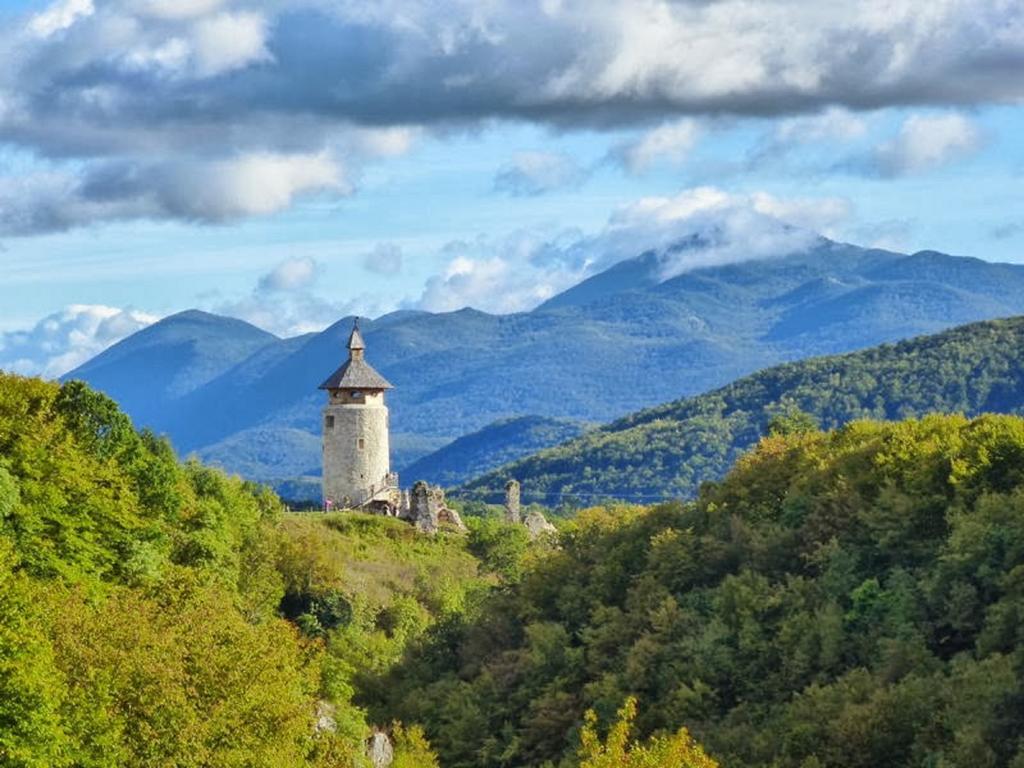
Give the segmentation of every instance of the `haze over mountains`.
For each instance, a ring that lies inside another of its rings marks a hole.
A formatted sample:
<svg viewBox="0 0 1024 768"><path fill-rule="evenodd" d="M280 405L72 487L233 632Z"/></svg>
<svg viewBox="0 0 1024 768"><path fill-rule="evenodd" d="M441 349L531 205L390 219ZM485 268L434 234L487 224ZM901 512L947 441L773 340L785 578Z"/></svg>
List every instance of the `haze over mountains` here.
<svg viewBox="0 0 1024 768"><path fill-rule="evenodd" d="M646 253L612 266L529 312L496 316L470 309L438 314L404 311L362 323L370 360L397 388L390 394L394 463L399 470L454 439L501 419L524 415L584 421L608 421L637 410L712 389L770 365L815 355L843 352L936 331L967 322L1024 313L1024 267L928 252L908 255L821 240L812 249L783 257L698 269L660 282L660 254ZM191 311L170 317L122 341L68 375L86 381L117 399L139 424L168 434L180 453L195 452L255 479L277 482L319 472L320 382L338 365L352 320L347 316L320 333L282 340L237 320ZM492 455L515 459L515 444L502 446L498 437Z"/></svg>

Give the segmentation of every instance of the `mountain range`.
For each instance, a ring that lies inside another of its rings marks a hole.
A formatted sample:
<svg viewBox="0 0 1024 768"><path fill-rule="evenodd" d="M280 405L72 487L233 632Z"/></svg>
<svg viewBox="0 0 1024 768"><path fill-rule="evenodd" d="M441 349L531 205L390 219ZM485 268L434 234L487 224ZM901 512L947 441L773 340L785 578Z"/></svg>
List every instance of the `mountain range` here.
<svg viewBox="0 0 1024 768"><path fill-rule="evenodd" d="M1024 268L928 251L909 255L821 240L807 250L786 256L701 268L662 280L664 253L646 252L593 276L529 312L496 316L468 308L444 314L402 310L362 324L369 361L397 387L391 394L393 462L399 471L457 439L501 420L526 416L604 423L643 408L708 391L760 369L786 361L853 350L936 331L967 322L1024 313ZM168 435L180 454L195 453L251 478L276 483L317 474L320 462L318 432L322 394L316 387L341 362L352 318L347 316L323 331L283 340L238 320L192 311L170 316L110 348L69 374L113 396L138 424ZM517 439L510 430L492 429L486 451L497 461L513 457ZM431 470L435 477L452 476L441 455ZM451 449L452 462L464 463L465 456Z"/></svg>
<svg viewBox="0 0 1024 768"><path fill-rule="evenodd" d="M800 423L806 413L822 428L837 428L856 419L904 419L934 412L973 415L987 413L1024 414L1024 317L965 325L945 332L839 356L820 357L770 368L708 393L644 410L476 478L455 491L460 497L496 503L502 499L504 483L513 476L521 482L524 501L550 505L591 503L604 497L645 502L695 495L701 483L721 478L740 455L767 433L770 424Z"/></svg>

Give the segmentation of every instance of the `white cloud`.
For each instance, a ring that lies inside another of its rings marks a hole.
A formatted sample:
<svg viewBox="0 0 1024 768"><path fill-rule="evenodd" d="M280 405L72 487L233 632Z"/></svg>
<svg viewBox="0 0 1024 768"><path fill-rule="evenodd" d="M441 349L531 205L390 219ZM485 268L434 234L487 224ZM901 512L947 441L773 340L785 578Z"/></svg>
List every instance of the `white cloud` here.
<svg viewBox="0 0 1024 768"><path fill-rule="evenodd" d="M621 145L613 150L612 156L626 168L630 173L637 174L643 173L660 164L678 166L684 161L697 142L701 132L698 123L691 119L682 119L662 125L644 134L635 140Z"/></svg>
<svg viewBox="0 0 1024 768"><path fill-rule="evenodd" d="M259 61L267 61L271 58L266 46L267 21L261 14L250 12L222 13L198 21L194 28L192 40L197 73L201 76L211 76L242 68Z"/></svg>
<svg viewBox="0 0 1024 768"><path fill-rule="evenodd" d="M348 295L338 298L324 298L316 289L324 270L323 266L311 257L296 257L280 263L259 278L250 293L241 297L224 300L216 296L208 297L206 303L213 312L240 318L282 337L288 337L321 330L348 314L375 316L395 309L400 302L392 296Z"/></svg>
<svg viewBox="0 0 1024 768"><path fill-rule="evenodd" d="M895 139L879 148L875 157L877 168L883 173L890 175L916 174L936 169L973 153L981 146L981 135L979 129L969 118L957 113L941 114L916 114L906 119Z"/></svg>
<svg viewBox="0 0 1024 768"><path fill-rule="evenodd" d="M261 277L258 282L258 290L262 291L279 292L295 291L312 287L320 273L320 265L311 257L296 257L283 262Z"/></svg>
<svg viewBox="0 0 1024 768"><path fill-rule="evenodd" d="M711 187L697 187L670 197L645 197L615 211L600 234L586 236L576 232L544 233L521 232L506 240L453 243L448 248L446 269L428 281L416 306L433 311L447 311L469 306L493 313L528 310L584 278L615 263L652 250L658 257L657 278L664 280L693 269L759 259L776 258L806 250L820 241L819 233L841 224L851 213L849 202L839 198L783 198L765 193L738 194Z"/></svg>
<svg viewBox="0 0 1024 768"><path fill-rule="evenodd" d="M562 188L580 185L586 177L586 172L569 156L563 153L534 151L516 153L511 162L499 170L494 179L495 190L518 196L534 196Z"/></svg>
<svg viewBox="0 0 1024 768"><path fill-rule="evenodd" d="M867 133L868 123L864 117L852 113L847 110L835 107L831 107L820 113L813 115L790 118L780 121L774 132L776 141L784 143L803 143L823 141L835 141L848 142L862 137Z"/></svg>
<svg viewBox="0 0 1024 768"><path fill-rule="evenodd" d="M95 10L92 0L61 0L44 11L32 17L28 23L28 27L31 32L39 37L46 38L69 28L80 18L92 15Z"/></svg>
<svg viewBox="0 0 1024 768"><path fill-rule="evenodd" d="M169 183L163 186L166 207L187 217L207 221L226 220L239 217L272 213L288 207L296 197L304 193L329 189L348 193L349 189L339 165L325 153L288 155L262 153L209 163L195 163L161 170Z"/></svg>
<svg viewBox="0 0 1024 768"><path fill-rule="evenodd" d="M471 247L464 243L452 243L447 249L451 257L442 274L429 279L417 304L419 308L437 312L454 311L467 306L494 313L508 313L529 310L579 281L585 274L584 269L557 263L544 265L529 262L530 254L523 254L524 249L543 248L543 241L523 242L524 233L520 233L507 241L496 243L478 243Z"/></svg>
<svg viewBox="0 0 1024 768"><path fill-rule="evenodd" d="M128 0L126 6L128 10L142 16L148 16L159 19L178 20L200 17L215 11L224 5L226 0Z"/></svg>
<svg viewBox="0 0 1024 768"><path fill-rule="evenodd" d="M696 131L686 119L729 115L788 118L822 109L821 116L779 128L784 139L856 137L862 127L850 112L928 104L936 108L1015 103L1023 99L1024 4L1007 0L855 0L849 3L810 3L791 0L539 0L451 0L447 2L326 0L61 0L40 14L26 14L0 30L0 143L43 161L60 162L67 174L86 180L112 165L148 169L206 166L241 156L298 157L325 154L344 158L351 178L360 158L379 159L407 152L417 131L477 130L500 121L523 121L561 130L663 125L624 149L623 162L635 171L686 158ZM883 154L890 173L917 172L969 151L978 138L947 117L918 136L914 124ZM111 216L143 216L168 195L169 173L138 173L136 197L144 201L72 201L73 215L61 214L62 201L33 195L44 211L19 216L74 227ZM540 189L572 178L549 164L547 169L510 167L511 189ZM286 191L264 206L250 200L229 208L253 216L294 204L296 197ZM225 217L223 203L207 213L190 209L184 217L208 222ZM333 194L345 194L349 184L326 184Z"/></svg>
<svg viewBox="0 0 1024 768"><path fill-rule="evenodd" d="M363 265L368 271L385 275L394 275L401 272L403 264L403 252L399 245L392 243L381 243L363 257Z"/></svg>
<svg viewBox="0 0 1024 768"><path fill-rule="evenodd" d="M259 153L215 161L170 163L152 166L128 164L100 165L82 179L68 172L47 171L28 176L0 177L0 233L21 234L62 230L97 222L142 218L159 219L170 218L215 223L283 211L302 195L328 191L334 194L348 194L352 190L339 163L326 153L289 155Z"/></svg>
<svg viewBox="0 0 1024 768"><path fill-rule="evenodd" d="M70 305L63 310L46 317L29 330L0 333L0 368L27 375L38 375L53 378L68 372L122 339L158 320L158 316L131 309L124 309L100 305Z"/></svg>

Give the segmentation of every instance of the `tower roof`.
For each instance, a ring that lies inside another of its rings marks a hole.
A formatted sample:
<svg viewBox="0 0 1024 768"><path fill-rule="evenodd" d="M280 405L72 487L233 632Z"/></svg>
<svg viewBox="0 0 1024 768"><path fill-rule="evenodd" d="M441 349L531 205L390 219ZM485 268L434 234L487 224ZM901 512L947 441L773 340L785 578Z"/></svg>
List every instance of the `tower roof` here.
<svg viewBox="0 0 1024 768"><path fill-rule="evenodd" d="M392 389L393 385L364 360L362 352L366 348L356 319L348 342L349 356L348 360L320 385L319 389Z"/></svg>
<svg viewBox="0 0 1024 768"><path fill-rule="evenodd" d="M348 349L352 350L358 349L365 350L365 344L360 331L358 323L358 318L356 318L353 327L348 344Z"/></svg>

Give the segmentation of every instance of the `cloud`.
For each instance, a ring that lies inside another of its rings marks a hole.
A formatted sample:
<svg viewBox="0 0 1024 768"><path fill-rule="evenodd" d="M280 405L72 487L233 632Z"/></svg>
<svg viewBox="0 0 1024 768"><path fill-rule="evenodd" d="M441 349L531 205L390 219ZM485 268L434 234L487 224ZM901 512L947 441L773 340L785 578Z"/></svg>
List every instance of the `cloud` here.
<svg viewBox="0 0 1024 768"><path fill-rule="evenodd" d="M319 264L312 257L297 257L282 262L269 272L261 276L257 284L257 290L263 292L285 292L301 290L308 288L314 284L320 272Z"/></svg>
<svg viewBox="0 0 1024 768"><path fill-rule="evenodd" d="M698 123L690 118L664 124L644 134L637 139L620 145L612 150L610 157L631 173L636 174L644 173L659 164L678 166L684 161L696 143L700 135L700 129Z"/></svg>
<svg viewBox="0 0 1024 768"><path fill-rule="evenodd" d="M25 177L9 176L0 178L0 234L19 235L65 230L91 223L141 218L158 219L178 219L207 223L218 223L281 211L302 195L329 190L341 195L351 191L339 162L325 154L276 155L260 153L221 160L158 164L107 162L94 165L82 176L56 171L38 172Z"/></svg>
<svg viewBox="0 0 1024 768"><path fill-rule="evenodd" d="M284 338L321 330L345 315L352 314L375 316L395 309L399 302L393 298L364 294L339 298L325 298L316 290L325 268L312 257L295 257L282 262L258 278L250 294L226 300L217 295L206 296L204 303L214 312L240 318Z"/></svg>
<svg viewBox="0 0 1024 768"><path fill-rule="evenodd" d="M866 119L841 108L831 107L817 114L784 119L776 127L774 133L775 141L783 143L806 143L824 141L851 141L862 137L866 134L868 126Z"/></svg>
<svg viewBox="0 0 1024 768"><path fill-rule="evenodd" d="M563 153L531 151L516 154L512 161L499 170L494 179L494 190L517 196L535 196L562 188L579 186L585 179L587 174L571 157Z"/></svg>
<svg viewBox="0 0 1024 768"><path fill-rule="evenodd" d="M124 309L100 305L72 305L41 320L32 329L0 333L0 368L26 375L39 375L53 379L68 372L122 339L158 320L157 316L132 309Z"/></svg>
<svg viewBox="0 0 1024 768"><path fill-rule="evenodd" d="M363 257L363 265L368 271L385 275L394 275L401 272L403 264L403 253L401 247L392 243L381 243Z"/></svg>
<svg viewBox="0 0 1024 768"><path fill-rule="evenodd" d="M523 230L499 240L453 241L442 250L448 261L442 273L428 280L415 307L437 312L450 311L471 307L494 313L508 313L528 310L577 283L587 275L589 263L575 247L574 233L548 233Z"/></svg>
<svg viewBox="0 0 1024 768"><path fill-rule="evenodd" d="M49 7L47 10L30 17L27 27L30 32L42 38L46 38L70 27L81 17L88 16L94 13L95 9L91 0L63 0Z"/></svg>
<svg viewBox="0 0 1024 768"><path fill-rule="evenodd" d="M840 198L782 198L762 192L738 194L711 187L697 187L670 197L646 197L619 208L610 217L603 231L589 236L576 231L544 232L521 231L506 239L450 243L443 255L447 260L445 270L428 281L416 307L434 311L449 311L468 306L491 312L527 311L583 279L618 262L650 251L656 255L656 278L664 280L694 269L757 259L775 258L806 250L821 241L820 233L840 224L852 213L849 202Z"/></svg>
<svg viewBox="0 0 1024 768"><path fill-rule="evenodd" d="M809 6L792 0L684 2L677 0L455 0L439 4L418 0L269 2L258 0L62 0L0 31L0 143L55 163L77 183L111 165L147 169L230 162L233 157L338 156L350 167L374 151L358 144L360 131L400 131L379 134L383 156L406 147L401 131L445 131L486 126L497 120L532 122L560 130L643 126L711 115L794 117L834 106L853 111L920 105L936 108L1014 102L1024 97L1024 5L1003 0L936 0L922 13L919 0L865 0ZM685 132L664 131L630 153L637 168L685 151ZM162 200L176 181L168 173L138 173L143 198ZM907 153L892 151L896 168L927 166L944 148ZM104 219L110 206L79 206L73 224ZM295 201L286 193L273 204L240 206L257 214ZM122 204L119 216L145 215L146 208ZM198 220L218 220L218 210L184 213ZM947 137L945 151L962 145L963 138Z"/></svg>
<svg viewBox="0 0 1024 768"><path fill-rule="evenodd" d="M257 62L268 61L272 58L266 46L267 21L261 14L249 12L236 13L221 13L202 19L195 25L192 43L196 74L201 77L209 77L245 67Z"/></svg>
<svg viewBox="0 0 1024 768"><path fill-rule="evenodd" d="M897 176L922 173L936 169L972 154L980 147L981 141L980 131L970 119L958 113L933 115L914 114L905 120L896 138L878 148L871 160L871 167L886 176Z"/></svg>

